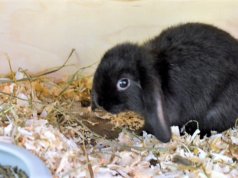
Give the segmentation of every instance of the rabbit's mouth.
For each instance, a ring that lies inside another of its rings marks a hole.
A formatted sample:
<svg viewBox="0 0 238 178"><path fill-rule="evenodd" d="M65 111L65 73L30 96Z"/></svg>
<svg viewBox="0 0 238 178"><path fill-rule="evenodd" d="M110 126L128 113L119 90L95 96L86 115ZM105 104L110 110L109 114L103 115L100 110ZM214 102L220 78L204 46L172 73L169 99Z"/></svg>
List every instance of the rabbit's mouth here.
<svg viewBox="0 0 238 178"><path fill-rule="evenodd" d="M121 112L128 111L127 107L126 109L125 106L123 104L119 104L115 105L111 104L104 105L102 106L94 103L94 105L92 102L92 110L94 111L96 109L104 110L104 111L114 114L119 114Z"/></svg>
<svg viewBox="0 0 238 178"><path fill-rule="evenodd" d="M101 106L97 105L97 107L96 107L92 105L92 110L95 110L96 108L102 110L103 110L110 113L115 114L119 114L120 112L124 112L129 110L126 108L125 109L125 105L121 104L114 105L112 104L108 104L106 105Z"/></svg>
<svg viewBox="0 0 238 178"><path fill-rule="evenodd" d="M111 106L107 107L104 107L105 110L113 114L118 114L118 113L127 111L129 110L125 108L124 105L120 104Z"/></svg>
<svg viewBox="0 0 238 178"><path fill-rule="evenodd" d="M91 109L94 111L96 109L104 110L113 114L117 114L121 112L126 111L128 110L125 105L125 104L120 103L118 102L114 102L112 103L111 101L107 101L106 99L99 98L97 93L93 91L92 96L92 100Z"/></svg>

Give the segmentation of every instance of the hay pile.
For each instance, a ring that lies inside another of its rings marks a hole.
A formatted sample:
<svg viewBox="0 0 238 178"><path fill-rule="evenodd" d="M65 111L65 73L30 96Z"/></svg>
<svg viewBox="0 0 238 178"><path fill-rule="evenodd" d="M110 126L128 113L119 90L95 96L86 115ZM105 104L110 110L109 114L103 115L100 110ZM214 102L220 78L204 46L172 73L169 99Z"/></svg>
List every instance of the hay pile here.
<svg viewBox="0 0 238 178"><path fill-rule="evenodd" d="M90 99L91 77L82 77L79 73L75 75L67 80L58 82L44 76L40 77L30 77L23 69L4 78L0 78L0 141L10 142L25 148L33 153L43 160L52 173L55 178L66 177L64 178L83 177L123 177L127 178L132 177L136 178L159 177L233 177L238 177L238 129L231 129L221 134L214 133L210 138L199 139L199 129L192 136L188 135L180 136L177 127L172 127L173 135L172 142L165 144L161 143L151 135L144 132L143 136L139 136L132 131L123 128L128 128L135 131L141 128L143 124L143 120L133 113L123 113L119 115L113 115L100 111L93 113L90 109Z"/></svg>

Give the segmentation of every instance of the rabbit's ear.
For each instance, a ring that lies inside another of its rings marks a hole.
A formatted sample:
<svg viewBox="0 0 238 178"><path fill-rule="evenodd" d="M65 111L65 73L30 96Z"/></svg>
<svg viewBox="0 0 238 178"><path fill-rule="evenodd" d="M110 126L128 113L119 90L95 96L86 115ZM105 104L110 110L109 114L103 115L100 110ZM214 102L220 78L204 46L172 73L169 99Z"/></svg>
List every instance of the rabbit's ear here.
<svg viewBox="0 0 238 178"><path fill-rule="evenodd" d="M157 87L155 83L154 87L150 88L150 92L146 92L146 101L145 106L146 104L146 108L145 119L146 117L145 124L145 129L149 131L155 135L159 140L163 142L167 142L170 141L171 137L171 131L169 121L169 119L166 113L165 108L163 94L160 86L157 82Z"/></svg>

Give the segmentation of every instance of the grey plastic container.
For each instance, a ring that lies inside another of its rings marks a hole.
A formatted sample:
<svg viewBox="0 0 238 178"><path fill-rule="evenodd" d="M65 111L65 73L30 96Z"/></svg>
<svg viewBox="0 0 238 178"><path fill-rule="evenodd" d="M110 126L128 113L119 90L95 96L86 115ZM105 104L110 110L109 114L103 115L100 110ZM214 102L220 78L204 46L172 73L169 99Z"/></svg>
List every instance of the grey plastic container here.
<svg viewBox="0 0 238 178"><path fill-rule="evenodd" d="M49 170L41 160L30 152L25 149L24 149L12 144L1 142L0 143L0 163L1 165L5 165L16 166L24 171L29 177L30 178L52 178L52 176Z"/></svg>

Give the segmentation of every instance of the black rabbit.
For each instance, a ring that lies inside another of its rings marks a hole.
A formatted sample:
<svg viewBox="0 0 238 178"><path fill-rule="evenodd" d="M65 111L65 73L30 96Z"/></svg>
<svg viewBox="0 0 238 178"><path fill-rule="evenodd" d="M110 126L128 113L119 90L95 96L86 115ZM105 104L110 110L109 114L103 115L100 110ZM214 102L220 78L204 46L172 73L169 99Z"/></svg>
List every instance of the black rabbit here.
<svg viewBox="0 0 238 178"><path fill-rule="evenodd" d="M175 125L181 127L190 120L194 120L198 121L201 134L209 133L212 129L220 132L234 126L238 115L238 41L226 32L213 26L199 23L188 23L166 29L158 36L142 45L127 43L121 44L114 47L105 53L95 73L94 77L92 93L92 108L101 107L110 112L115 113L130 110L140 113L145 119L145 130L153 134L162 142L168 142L171 137L171 133L170 126Z"/></svg>

